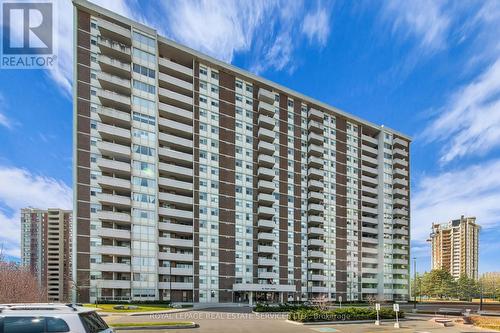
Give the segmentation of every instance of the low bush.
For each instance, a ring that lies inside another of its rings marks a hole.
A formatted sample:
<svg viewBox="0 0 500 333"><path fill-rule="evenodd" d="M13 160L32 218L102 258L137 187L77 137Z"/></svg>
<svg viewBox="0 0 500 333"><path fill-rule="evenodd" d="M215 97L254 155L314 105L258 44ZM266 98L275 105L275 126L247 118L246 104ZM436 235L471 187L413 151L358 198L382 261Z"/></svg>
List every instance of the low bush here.
<svg viewBox="0 0 500 333"><path fill-rule="evenodd" d="M294 304L287 303L283 304L272 305L264 304L258 304L254 307L254 311L257 312L288 312L292 311L301 310L312 309L312 307L301 304Z"/></svg>
<svg viewBox="0 0 500 333"><path fill-rule="evenodd" d="M362 308L349 307L345 308L340 308L332 310L306 309L293 310L288 315L288 319L293 321L304 322L340 321L365 320L376 320L377 316L377 311L373 308ZM395 318L395 312L389 308L382 308L379 312L379 319L391 319ZM399 318L404 318L404 312L399 312Z"/></svg>

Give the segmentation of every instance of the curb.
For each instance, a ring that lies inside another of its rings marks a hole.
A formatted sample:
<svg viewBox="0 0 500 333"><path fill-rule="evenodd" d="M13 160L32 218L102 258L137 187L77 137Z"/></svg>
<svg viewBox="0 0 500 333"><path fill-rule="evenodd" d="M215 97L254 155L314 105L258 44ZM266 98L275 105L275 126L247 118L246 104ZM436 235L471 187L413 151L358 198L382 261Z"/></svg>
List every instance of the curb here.
<svg viewBox="0 0 500 333"><path fill-rule="evenodd" d="M126 326L116 327L116 328L111 325L112 328L116 331L127 330L125 331L132 330L145 330L166 329L182 329L197 328L198 326L196 323L192 322L190 324L182 325L160 325L138 326Z"/></svg>
<svg viewBox="0 0 500 333"><path fill-rule="evenodd" d="M97 312L101 317L114 316L135 316L154 315L163 314L178 313L193 310L193 308L186 308L182 309L178 309L159 311L155 311L133 312L124 313L116 312L103 312L97 311Z"/></svg>
<svg viewBox="0 0 500 333"><path fill-rule="evenodd" d="M374 320L363 320L341 321L337 321L315 322L304 322L306 323L291 321L292 320L287 320L285 321L291 324L306 326L319 325L337 325L358 324L373 323L376 321ZM379 321L381 322L388 323L396 322L394 320L388 319L383 319ZM401 318L403 319L399 319L400 322L410 320L406 318Z"/></svg>

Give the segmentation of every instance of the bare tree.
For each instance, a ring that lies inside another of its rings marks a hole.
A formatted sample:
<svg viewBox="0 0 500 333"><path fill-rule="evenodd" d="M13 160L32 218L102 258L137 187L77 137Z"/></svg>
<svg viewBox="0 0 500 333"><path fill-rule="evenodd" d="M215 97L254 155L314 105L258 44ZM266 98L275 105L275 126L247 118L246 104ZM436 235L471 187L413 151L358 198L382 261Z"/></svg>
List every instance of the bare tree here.
<svg viewBox="0 0 500 333"><path fill-rule="evenodd" d="M40 286L35 276L27 268L15 263L6 261L2 253L0 251L0 303L18 303L41 302L47 302L47 294L45 289Z"/></svg>

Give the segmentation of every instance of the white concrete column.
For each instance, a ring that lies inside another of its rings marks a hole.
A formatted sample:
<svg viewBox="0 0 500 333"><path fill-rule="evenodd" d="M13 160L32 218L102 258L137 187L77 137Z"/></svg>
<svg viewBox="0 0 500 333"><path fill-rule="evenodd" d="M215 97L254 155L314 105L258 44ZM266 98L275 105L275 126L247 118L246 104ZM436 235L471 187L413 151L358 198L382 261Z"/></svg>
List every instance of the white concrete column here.
<svg viewBox="0 0 500 333"><path fill-rule="evenodd" d="M279 294L279 301L280 303L284 303L283 298L284 298L284 294L285 293L281 292Z"/></svg>
<svg viewBox="0 0 500 333"><path fill-rule="evenodd" d="M249 300L249 305L252 306L253 306L253 291L250 291Z"/></svg>

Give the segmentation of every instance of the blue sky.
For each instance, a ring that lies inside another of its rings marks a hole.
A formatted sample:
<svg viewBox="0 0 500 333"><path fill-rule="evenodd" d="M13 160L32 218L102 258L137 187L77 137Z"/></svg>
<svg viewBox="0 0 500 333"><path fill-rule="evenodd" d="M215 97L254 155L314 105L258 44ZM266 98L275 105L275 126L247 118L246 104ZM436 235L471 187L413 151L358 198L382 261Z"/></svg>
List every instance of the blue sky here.
<svg viewBox="0 0 500 333"><path fill-rule="evenodd" d="M163 35L205 53L253 72L353 114L392 128L412 136L412 247L420 271L430 269L429 247L425 241L432 222L443 222L461 215L475 215L482 226L480 253L480 271L499 271L495 256L500 249L500 57L500 45L497 32L500 22L500 1L386 1L382 2L254 0L250 1L224 0L152 1L144 2L124 0L94 1L114 11L154 27ZM26 206L71 208L72 111L71 90L72 79L71 6L70 1L60 1L58 11L59 68L52 71L30 70L0 70L0 240L7 255L19 256L19 208Z"/></svg>

